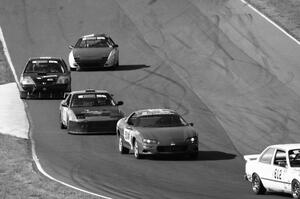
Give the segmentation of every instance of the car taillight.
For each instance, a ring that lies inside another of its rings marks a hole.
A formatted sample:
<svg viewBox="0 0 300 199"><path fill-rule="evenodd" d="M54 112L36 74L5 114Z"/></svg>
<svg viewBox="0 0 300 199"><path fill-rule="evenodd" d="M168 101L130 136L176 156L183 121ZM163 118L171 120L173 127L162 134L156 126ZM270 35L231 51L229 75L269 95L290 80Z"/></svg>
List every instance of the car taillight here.
<svg viewBox="0 0 300 199"><path fill-rule="evenodd" d="M35 85L34 81L33 80L30 76L21 76L20 81L21 84L24 85Z"/></svg>
<svg viewBox="0 0 300 199"><path fill-rule="evenodd" d="M59 78L57 80L57 84L67 84L69 81L69 77L67 76L59 76Z"/></svg>

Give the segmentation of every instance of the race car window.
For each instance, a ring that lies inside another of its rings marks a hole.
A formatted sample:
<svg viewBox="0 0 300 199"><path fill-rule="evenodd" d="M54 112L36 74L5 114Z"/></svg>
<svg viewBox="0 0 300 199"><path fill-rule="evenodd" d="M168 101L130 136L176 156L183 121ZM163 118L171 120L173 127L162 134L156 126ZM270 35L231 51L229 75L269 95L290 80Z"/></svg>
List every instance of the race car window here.
<svg viewBox="0 0 300 199"><path fill-rule="evenodd" d="M267 164L271 164L272 162L273 155L275 150L274 148L270 148L266 150L261 157L260 156L259 162Z"/></svg>
<svg viewBox="0 0 300 199"><path fill-rule="evenodd" d="M274 165L280 166L283 165L284 162L286 165L286 155L285 151L279 150L277 150L274 158Z"/></svg>
<svg viewBox="0 0 300 199"><path fill-rule="evenodd" d="M158 115L147 115L138 117L136 121L136 126L145 127L173 127L184 126L188 125L179 115L175 114L160 114Z"/></svg>
<svg viewBox="0 0 300 199"><path fill-rule="evenodd" d="M96 94L90 93L92 94L74 94L72 99L71 106L72 107L83 107L100 106L113 106L114 104L114 103L110 95L106 94Z"/></svg>
<svg viewBox="0 0 300 199"><path fill-rule="evenodd" d="M64 73L64 67L58 61L46 60L36 60L32 61L29 61L26 66L25 73Z"/></svg>
<svg viewBox="0 0 300 199"><path fill-rule="evenodd" d="M137 117L136 113L133 113L127 121L128 124L130 125L134 125L135 127L136 123L136 119Z"/></svg>
<svg viewBox="0 0 300 199"><path fill-rule="evenodd" d="M85 38L78 40L78 41L75 46L75 48L106 48L110 46L106 38L102 37L94 37L90 38Z"/></svg>
<svg viewBox="0 0 300 199"><path fill-rule="evenodd" d="M291 168L292 167L300 167L300 149L293 149L295 150L290 150L288 154L289 156L289 160Z"/></svg>

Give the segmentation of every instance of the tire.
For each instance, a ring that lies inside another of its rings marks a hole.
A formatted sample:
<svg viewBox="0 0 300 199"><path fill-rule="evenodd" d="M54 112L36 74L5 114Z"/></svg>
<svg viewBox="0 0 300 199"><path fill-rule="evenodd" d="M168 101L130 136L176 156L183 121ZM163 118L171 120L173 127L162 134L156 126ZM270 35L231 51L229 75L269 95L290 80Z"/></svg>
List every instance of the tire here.
<svg viewBox="0 0 300 199"><path fill-rule="evenodd" d="M198 158L198 152L194 152L189 154L190 159L195 160Z"/></svg>
<svg viewBox="0 0 300 199"><path fill-rule="evenodd" d="M64 125L62 121L61 112L60 115L60 128L62 129L66 129L68 127Z"/></svg>
<svg viewBox="0 0 300 199"><path fill-rule="evenodd" d="M266 191L266 190L262 183L260 178L257 174L253 174L252 179L252 189L255 194L258 195L264 194Z"/></svg>
<svg viewBox="0 0 300 199"><path fill-rule="evenodd" d="M28 93L24 91L20 91L20 99L27 99L28 94L26 94Z"/></svg>
<svg viewBox="0 0 300 199"><path fill-rule="evenodd" d="M292 183L292 188L291 186L292 190L292 194L293 198L300 199L300 184L298 180L294 180Z"/></svg>
<svg viewBox="0 0 300 199"><path fill-rule="evenodd" d="M141 155L140 153L138 143L136 140L134 143L134 157L137 159L142 159L143 157L142 153Z"/></svg>
<svg viewBox="0 0 300 199"><path fill-rule="evenodd" d="M66 129L67 127L62 123L64 122L60 122L60 128L62 129Z"/></svg>
<svg viewBox="0 0 300 199"><path fill-rule="evenodd" d="M118 143L118 148L120 153L123 154L128 154L129 153L129 149L125 147L124 148L123 141L123 140L121 136L119 136Z"/></svg>

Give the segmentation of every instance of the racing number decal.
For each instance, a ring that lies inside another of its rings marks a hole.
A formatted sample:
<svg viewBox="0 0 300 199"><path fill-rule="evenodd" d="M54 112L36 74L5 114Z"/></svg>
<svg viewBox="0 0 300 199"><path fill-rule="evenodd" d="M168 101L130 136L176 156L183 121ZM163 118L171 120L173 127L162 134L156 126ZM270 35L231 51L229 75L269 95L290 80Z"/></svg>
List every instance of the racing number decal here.
<svg viewBox="0 0 300 199"><path fill-rule="evenodd" d="M124 140L128 142L129 144L131 140L131 131L129 129L125 128L124 131Z"/></svg>
<svg viewBox="0 0 300 199"><path fill-rule="evenodd" d="M281 180L282 178L282 169L275 169L274 174L274 178L278 180Z"/></svg>

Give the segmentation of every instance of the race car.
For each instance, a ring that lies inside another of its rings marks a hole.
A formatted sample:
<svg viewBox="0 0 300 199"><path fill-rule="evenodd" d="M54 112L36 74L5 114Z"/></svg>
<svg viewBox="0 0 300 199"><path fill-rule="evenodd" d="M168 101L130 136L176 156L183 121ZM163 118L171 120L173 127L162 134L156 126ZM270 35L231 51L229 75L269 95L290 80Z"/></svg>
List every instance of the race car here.
<svg viewBox="0 0 300 199"><path fill-rule="evenodd" d="M71 92L71 76L69 67L67 66L65 62L62 58L48 57L38 57L36 58L30 58L27 63L20 77L20 98L23 99L34 97L40 97L38 98L44 97L57 98L63 98L65 92Z"/></svg>
<svg viewBox="0 0 300 199"><path fill-rule="evenodd" d="M145 155L158 154L188 154L192 158L197 158L198 154L198 136L194 128L192 123L188 123L177 113L173 110L167 109L146 109L144 110L139 110L132 113L130 115L119 120L116 127L118 142L118 149L121 154L128 154L132 149L135 158L139 159L144 157Z"/></svg>
<svg viewBox="0 0 300 199"><path fill-rule="evenodd" d="M255 194L263 194L267 191L278 192L283 192L292 194L293 198L300 198L300 143L296 144L289 144L273 145L268 147L259 154L249 155L245 155L244 158L246 160L245 169L245 179L252 183L252 189Z"/></svg>
<svg viewBox="0 0 300 199"><path fill-rule="evenodd" d="M78 71L84 69L91 68L98 69L102 67L106 67L115 68L119 65L119 53L118 46L110 37L105 34L89 34L91 35L86 35L79 38L75 45L76 46L68 46L72 50L69 54L69 64L72 71L76 70Z"/></svg>
<svg viewBox="0 0 300 199"><path fill-rule="evenodd" d="M117 121L125 115L119 108L120 105L123 105L123 101L115 102L111 94L104 90L100 90L86 89L88 90L74 91L69 93L64 100L61 101L59 109L60 113L60 125L62 129L67 128L68 132L72 134L91 134L110 133L115 131Z"/></svg>

